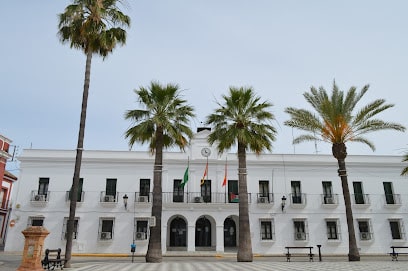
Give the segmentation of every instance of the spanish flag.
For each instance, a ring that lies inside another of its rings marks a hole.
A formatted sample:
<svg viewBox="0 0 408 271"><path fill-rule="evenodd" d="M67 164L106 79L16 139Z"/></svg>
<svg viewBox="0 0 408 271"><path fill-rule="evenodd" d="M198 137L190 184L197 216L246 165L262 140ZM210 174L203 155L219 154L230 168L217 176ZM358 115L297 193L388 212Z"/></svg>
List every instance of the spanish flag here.
<svg viewBox="0 0 408 271"><path fill-rule="evenodd" d="M226 186L227 182L227 160L226 158L225 168L225 172L223 181L222 186L222 187Z"/></svg>
<svg viewBox="0 0 408 271"><path fill-rule="evenodd" d="M203 185L205 181L205 179L208 173L208 161L207 161L204 173L202 178L201 181L200 185Z"/></svg>

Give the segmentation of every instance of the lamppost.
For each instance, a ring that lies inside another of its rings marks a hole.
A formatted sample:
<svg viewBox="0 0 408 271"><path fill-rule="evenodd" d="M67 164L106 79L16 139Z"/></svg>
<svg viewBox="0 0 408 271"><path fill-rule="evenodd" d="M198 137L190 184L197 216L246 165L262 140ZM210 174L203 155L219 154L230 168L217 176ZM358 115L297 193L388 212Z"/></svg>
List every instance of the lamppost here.
<svg viewBox="0 0 408 271"><path fill-rule="evenodd" d="M281 207L283 213L284 211L284 210L286 203L286 198L284 194L281 199L282 203L281 201Z"/></svg>
<svg viewBox="0 0 408 271"><path fill-rule="evenodd" d="M123 197L123 201L126 211L127 209L128 197L126 193Z"/></svg>

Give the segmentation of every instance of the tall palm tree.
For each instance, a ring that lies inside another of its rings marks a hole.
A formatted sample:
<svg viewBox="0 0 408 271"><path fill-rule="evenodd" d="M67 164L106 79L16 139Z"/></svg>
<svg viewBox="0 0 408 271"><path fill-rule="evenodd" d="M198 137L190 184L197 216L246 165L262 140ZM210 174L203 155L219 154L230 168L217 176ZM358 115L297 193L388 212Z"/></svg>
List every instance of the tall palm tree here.
<svg viewBox="0 0 408 271"><path fill-rule="evenodd" d="M408 175L408 166L406 167L402 170L401 175L402 176ZM408 152L404 154L402 162L407 162L408 160Z"/></svg>
<svg viewBox="0 0 408 271"><path fill-rule="evenodd" d="M71 254L72 250L72 242L74 227L74 223L82 157L83 146L90 79L91 62L93 54L101 55L104 58L113 51L117 44L123 45L126 41L126 32L122 27L130 27L130 18L120 11L117 4L121 0L73 0L73 3L67 6L63 13L59 14L59 28L58 35L62 43L69 43L71 48L82 50L86 56L85 75L80 122L76 154L74 174L71 192L70 211L67 226L67 239L65 256L67 260L65 266L70 267Z"/></svg>
<svg viewBox="0 0 408 271"><path fill-rule="evenodd" d="M357 246L356 241L347 175L345 160L347 154L345 142L358 142L366 144L374 151L375 149L373 143L363 136L367 133L382 130L390 130L404 131L405 127L397 123L387 122L374 118L380 113L394 106L391 104L386 104L384 99L378 99L368 104L355 112L356 105L368 90L369 85L364 86L360 92L357 92L355 87L351 87L347 93L340 91L334 81L331 97L322 86L318 89L312 86L310 92L305 92L303 95L308 103L312 106L316 113L303 109L299 109L292 107L285 108L285 112L291 116L291 119L285 122L285 125L305 131L307 133L294 139L292 143L297 144L306 141L324 141L332 144L332 154L337 159L339 168L338 173L341 180L345 205L349 239L349 252L348 257L349 261L359 261L360 257Z"/></svg>
<svg viewBox="0 0 408 271"><path fill-rule="evenodd" d="M239 87L241 88L230 87L229 91L229 95L223 95L224 104L218 103L218 108L206 118L206 124L213 125L213 129L208 138L208 142L212 145L216 142L218 153L221 154L236 145L238 149L237 153L239 166L238 170L239 188L239 243L237 257L237 262L251 262L253 258L250 230L248 203L247 181L246 154L247 150L252 151L259 155L262 151L267 150L271 151L272 147L272 143L275 139L276 133L276 129L272 126L271 121L274 120L274 115L267 110L273 105L266 101L260 103L260 97L256 96L252 88Z"/></svg>
<svg viewBox="0 0 408 271"><path fill-rule="evenodd" d="M125 111L125 120L131 120L134 125L125 132L125 136L128 140L131 148L136 142L145 143L149 143L149 148L152 154L155 153L155 159L153 171L153 193L152 216L156 218L156 225L151 227L149 239L148 250L146 256L146 262L162 262L161 229L162 207L162 179L163 149L176 146L183 150L187 145L193 133L189 126L189 119L195 116L193 107L186 104L186 100L182 99L180 95L179 86L175 84L168 84L164 86L157 82L152 82L148 88L142 87L135 91L140 103L144 108Z"/></svg>

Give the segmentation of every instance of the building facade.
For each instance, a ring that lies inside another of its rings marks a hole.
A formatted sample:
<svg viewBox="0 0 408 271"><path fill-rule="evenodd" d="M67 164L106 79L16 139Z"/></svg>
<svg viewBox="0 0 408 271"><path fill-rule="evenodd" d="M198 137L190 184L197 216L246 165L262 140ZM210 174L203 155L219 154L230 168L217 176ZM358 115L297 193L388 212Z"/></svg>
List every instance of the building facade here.
<svg viewBox="0 0 408 271"><path fill-rule="evenodd" d="M322 252L326 255L346 255L348 251L348 235L341 184L337 172L337 161L330 155L265 154L259 156L247 154L249 213L253 252L262 255L282 255L285 246L311 246L322 245ZM236 153L220 154L206 142L209 131L204 130L196 134L187 152L165 152L163 162L163 181L162 249L164 254L179 251L193 254L199 251L227 252L236 250L238 242L238 163ZM73 253L129 253L131 243L136 244L136 254L146 254L150 227L155 226L156 219L151 217L151 211L154 157L148 152L120 151L84 151L76 215ZM405 177L400 176L402 165L400 156L348 156L346 160L357 242L361 255L385 254L391 245L407 245L405 226L407 222L408 183ZM22 251L24 242L21 231L31 225L42 225L51 232L45 242L45 247L65 247L65 235L75 158L75 151L57 150L31 150L25 150L20 157L21 171L12 216L16 223L10 231L5 251ZM188 181L184 188L180 185L188 171Z"/></svg>
<svg viewBox="0 0 408 271"><path fill-rule="evenodd" d="M6 166L7 160L12 157L9 152L11 140L1 135L0 136L0 249L2 249L4 245L5 240L8 227L11 204L11 194L13 183L17 180L16 176L15 176L6 170Z"/></svg>

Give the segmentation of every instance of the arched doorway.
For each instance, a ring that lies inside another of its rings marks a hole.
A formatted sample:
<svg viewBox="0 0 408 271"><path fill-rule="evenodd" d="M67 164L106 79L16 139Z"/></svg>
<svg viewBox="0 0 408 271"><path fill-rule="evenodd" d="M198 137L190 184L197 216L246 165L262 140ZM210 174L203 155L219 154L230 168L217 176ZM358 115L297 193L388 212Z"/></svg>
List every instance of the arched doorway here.
<svg viewBox="0 0 408 271"><path fill-rule="evenodd" d="M195 246L198 247L211 247L211 222L204 216L200 218L199 218L196 223L195 236Z"/></svg>
<svg viewBox="0 0 408 271"><path fill-rule="evenodd" d="M225 219L224 224L224 247L236 247L236 238L237 234L236 225L235 221L230 217L229 217Z"/></svg>
<svg viewBox="0 0 408 271"><path fill-rule="evenodd" d="M173 219L170 225L170 247L186 247L187 245L187 227L186 223L184 219L179 217L175 217L177 218Z"/></svg>

